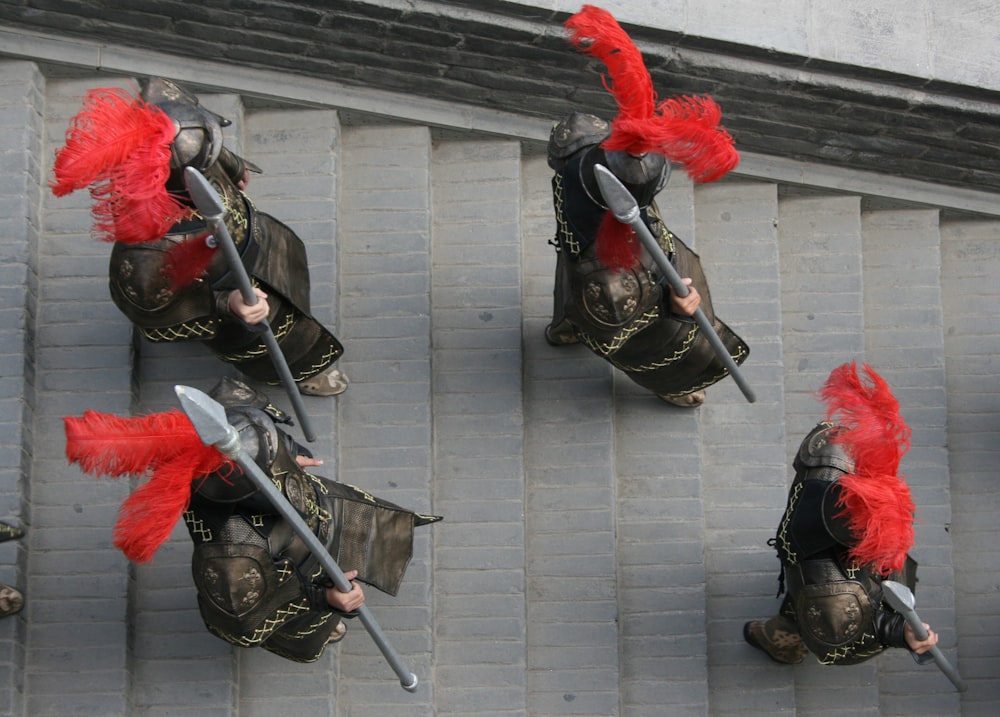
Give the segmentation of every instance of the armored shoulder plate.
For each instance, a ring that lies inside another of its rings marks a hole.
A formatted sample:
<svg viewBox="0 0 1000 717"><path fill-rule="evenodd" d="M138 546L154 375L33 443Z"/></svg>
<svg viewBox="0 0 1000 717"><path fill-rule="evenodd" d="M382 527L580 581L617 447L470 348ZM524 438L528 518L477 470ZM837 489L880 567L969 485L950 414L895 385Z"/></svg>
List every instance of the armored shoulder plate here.
<svg viewBox="0 0 1000 717"><path fill-rule="evenodd" d="M231 425L237 430L243 451L266 473L270 474L272 464L282 446L278 431L270 417L260 409L248 407L227 408L227 418ZM194 490L208 500L221 503L234 503L242 501L256 494L259 490L255 482L238 468L229 473L217 472L209 475L203 479L195 479Z"/></svg>
<svg viewBox="0 0 1000 717"><path fill-rule="evenodd" d="M833 424L824 422L817 425L806 437L802 442L795 460L795 466L796 470L824 467L832 467L850 474L854 469L854 462L842 447L831 441L838 428Z"/></svg>
<svg viewBox="0 0 1000 717"><path fill-rule="evenodd" d="M610 135L610 123L594 115L578 112L574 112L565 120L555 125L551 131L548 146L548 164L552 169L557 170L561 169L569 158L582 148L600 143Z"/></svg>
<svg viewBox="0 0 1000 717"><path fill-rule="evenodd" d="M282 410L271 403L267 394L254 388L239 380L224 376L211 390L208 394L227 409L246 408L256 408L266 413L273 420L278 423L290 423L290 417Z"/></svg>
<svg viewBox="0 0 1000 717"><path fill-rule="evenodd" d="M200 278L181 288L175 288L169 272L171 261L170 251L183 237L168 237L160 240L132 244L114 243L109 262L109 288L113 301L129 320L144 330L168 330L188 323L200 325L200 333L193 338L207 339L214 335L213 297L211 287ZM184 340L178 335L165 340Z"/></svg>

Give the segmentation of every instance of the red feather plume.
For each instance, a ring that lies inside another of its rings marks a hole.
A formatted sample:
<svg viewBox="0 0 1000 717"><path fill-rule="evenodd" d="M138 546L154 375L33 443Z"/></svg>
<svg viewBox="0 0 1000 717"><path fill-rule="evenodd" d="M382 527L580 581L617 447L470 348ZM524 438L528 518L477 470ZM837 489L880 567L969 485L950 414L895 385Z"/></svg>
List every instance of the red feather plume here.
<svg viewBox="0 0 1000 717"><path fill-rule="evenodd" d="M196 279L204 275L216 253L218 247L210 247L205 240L211 235L208 233L190 238L173 246L168 252L169 261L165 268L165 272L174 291L189 285Z"/></svg>
<svg viewBox="0 0 1000 717"><path fill-rule="evenodd" d="M898 471L901 459L910 447L910 429L899 412L899 405L887 383L867 364L862 365L868 382L860 377L855 363L851 362L834 369L820 391L820 396L827 405L827 419L839 427L833 441L844 448L855 463L854 473L840 478L841 495L837 505L843 508L837 517L845 517L857 541L850 551L850 558L859 564L871 564L883 574L903 569L907 553L914 543L913 527L915 508L908 485Z"/></svg>
<svg viewBox="0 0 1000 717"><path fill-rule="evenodd" d="M187 416L179 411L172 411L140 417L124 418L88 410L80 417L64 417L67 459L87 473L95 475L149 477L121 506L114 533L114 543L130 560L146 563L169 536L190 500L192 479L222 469L230 470L233 463L214 447L204 445Z"/></svg>
<svg viewBox="0 0 1000 717"><path fill-rule="evenodd" d="M639 243L631 226L619 221L611 211L606 211L596 234L595 247L595 257L606 266L613 269L622 269L634 267L640 257Z"/></svg>
<svg viewBox="0 0 1000 717"><path fill-rule="evenodd" d="M679 96L659 102L640 51L610 13L594 5L584 5L581 11L570 17L564 25L570 33L569 41L579 51L601 60L607 68L610 79L603 77L604 86L613 96L618 106L618 114L611 124L611 134L601 145L608 151L625 151L633 154L656 153L681 164L695 182L706 182L718 180L738 164L739 157L730 134L720 124L722 111L710 97Z"/></svg>
<svg viewBox="0 0 1000 717"><path fill-rule="evenodd" d="M177 129L172 119L154 105L147 103L119 88L96 88L87 92L81 110L72 120L66 134L66 144L57 152L50 186L55 196L63 196L84 187L90 187L95 236L103 240L133 243L158 239L175 223L190 214L191 210L167 191L165 184L170 174L171 145Z"/></svg>

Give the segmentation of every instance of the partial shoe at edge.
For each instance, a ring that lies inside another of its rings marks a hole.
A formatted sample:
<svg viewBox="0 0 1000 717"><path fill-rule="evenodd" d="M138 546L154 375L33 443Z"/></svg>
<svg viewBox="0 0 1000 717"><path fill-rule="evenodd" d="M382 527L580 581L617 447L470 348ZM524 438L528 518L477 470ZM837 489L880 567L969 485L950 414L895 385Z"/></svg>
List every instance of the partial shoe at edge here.
<svg viewBox="0 0 1000 717"><path fill-rule="evenodd" d="M299 382L298 386L301 393L312 396L332 396L342 394L348 387L349 382L346 375L338 369L332 366L319 374Z"/></svg>
<svg viewBox="0 0 1000 717"><path fill-rule="evenodd" d="M658 398L672 405L684 408L694 408L703 404L706 399L706 394L703 390L680 396L676 396L658 395Z"/></svg>

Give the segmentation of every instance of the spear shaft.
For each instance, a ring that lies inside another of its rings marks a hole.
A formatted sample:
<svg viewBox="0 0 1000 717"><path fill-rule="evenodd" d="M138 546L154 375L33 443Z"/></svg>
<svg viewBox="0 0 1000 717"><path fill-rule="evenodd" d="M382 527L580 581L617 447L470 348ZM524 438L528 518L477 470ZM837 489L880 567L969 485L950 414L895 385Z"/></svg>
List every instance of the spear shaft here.
<svg viewBox="0 0 1000 717"><path fill-rule="evenodd" d="M894 581L886 580L882 582L883 595L885 599L894 610L902 615L918 640L925 640L928 635L923 623L915 611L915 598L912 591L905 585ZM936 645L928 650L938 667L952 683L959 692L965 692L968 688L966 683Z"/></svg>
<svg viewBox="0 0 1000 717"><path fill-rule="evenodd" d="M258 300L248 274L224 221L225 209L216 191L199 171L188 166L185 170L185 181L192 200L207 223L217 244L224 254L228 267L235 278L244 303L249 306L255 306ZM315 441L315 434L297 386L266 317L253 327L259 331L268 350L268 354L291 402L294 412L298 419L305 439L309 442Z"/></svg>
<svg viewBox="0 0 1000 717"><path fill-rule="evenodd" d="M629 225L663 274L676 295L683 298L688 295L689 290L663 250L642 219L636 200L611 171L600 165L595 165L595 175L605 202L618 221ZM755 393L745 379L740 369L710 322L702 309L698 307L692 316L711 345L720 361L725 365L728 371L748 401L752 403L756 400Z"/></svg>

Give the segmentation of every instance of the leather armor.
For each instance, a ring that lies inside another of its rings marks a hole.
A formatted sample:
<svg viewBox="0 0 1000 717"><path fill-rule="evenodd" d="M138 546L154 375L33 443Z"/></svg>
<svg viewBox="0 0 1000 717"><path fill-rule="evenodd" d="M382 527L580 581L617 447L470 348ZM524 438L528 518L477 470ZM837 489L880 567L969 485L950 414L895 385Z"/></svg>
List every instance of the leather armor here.
<svg viewBox="0 0 1000 717"><path fill-rule="evenodd" d="M788 593L780 612L797 623L803 642L822 664L854 664L869 659L889 647L905 647L905 623L902 616L882 606L881 578L868 566L851 565L846 557L848 547L855 540L841 511L837 481L854 470L854 463L844 449L831 440L839 429L831 423L819 423L802 441L793 464L796 471L789 493L787 505L774 541L782 564L782 589L787 582ZM914 587L916 563L908 556L905 570L886 577Z"/></svg>
<svg viewBox="0 0 1000 717"><path fill-rule="evenodd" d="M577 114L554 128L549 147L549 164L558 168L553 178L553 196L557 225L555 243L558 254L553 326L567 319L572 325L578 340L639 384L658 395L677 397L698 391L721 380L729 373L694 321L671 313L668 288L651 256L642 248L638 265L622 271L605 266L595 257L594 240L607 209L592 194L594 156L603 152L594 142L600 141L602 127L592 115ZM643 161L636 169L645 180L629 186L633 193L651 200L647 205L640 205L640 215L680 275L691 278L701 297L701 308L738 364L746 360L750 349L731 329L714 315L710 291L698 255L665 226L651 197L667 180L669 164L656 166Z"/></svg>
<svg viewBox="0 0 1000 717"><path fill-rule="evenodd" d="M296 661L317 660L339 619L324 597L328 580L317 558L249 478L237 467L231 471L203 476L194 481L192 499L184 518L195 546L192 567L201 614L210 632L238 646L260 645ZM289 420L261 394L240 381L225 378L211 393L226 408L229 421L239 432L242 447L267 474L344 571L359 570L357 579L395 596L412 556L413 528L440 520L438 516L421 516L348 485L312 475L297 465L295 454L308 453L274 424Z"/></svg>
<svg viewBox="0 0 1000 717"><path fill-rule="evenodd" d="M200 340L216 355L258 381L274 384L280 382L261 337L229 314L228 295L239 286L220 251L216 251L205 273L186 286L175 287L170 277L171 252L183 244L203 242L209 234L207 225L188 198L183 172L188 165L203 172L225 207L224 221L251 281L267 293L271 312L268 319L296 382L321 373L344 353L339 340L311 316L309 272L305 245L287 225L256 209L251 200L237 186L247 172L261 170L222 146L220 127L228 122L199 106L196 98L170 82L153 78L142 95L174 119L179 130L172 144L171 170L166 189L192 206L190 216L174 225L163 238L134 244L115 243L110 257L109 288L114 303L147 339L154 342Z"/></svg>

